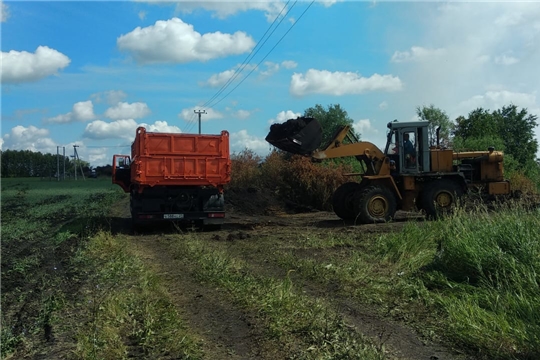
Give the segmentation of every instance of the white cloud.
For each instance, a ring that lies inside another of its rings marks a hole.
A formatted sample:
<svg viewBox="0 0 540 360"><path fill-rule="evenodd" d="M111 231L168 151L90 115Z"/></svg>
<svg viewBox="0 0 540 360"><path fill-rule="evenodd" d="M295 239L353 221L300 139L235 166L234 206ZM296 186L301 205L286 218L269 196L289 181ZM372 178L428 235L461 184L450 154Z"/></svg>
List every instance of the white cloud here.
<svg viewBox="0 0 540 360"><path fill-rule="evenodd" d="M170 125L165 121L155 121L154 124L149 124L143 123L138 126L144 126L148 132L153 132L172 133L180 133L182 132L180 128L174 125Z"/></svg>
<svg viewBox="0 0 540 360"><path fill-rule="evenodd" d="M279 71L280 66L279 64L268 61L267 61L263 64L266 66L266 70L262 71L260 71L260 75L263 77L268 77Z"/></svg>
<svg viewBox="0 0 540 360"><path fill-rule="evenodd" d="M475 95L466 100L459 103L458 108L463 116L464 115L477 108L481 107L490 110L496 110L508 105L513 104L522 108L533 109L539 107L536 101L536 93L525 93L513 92L505 90L501 90L499 91L488 91L482 95Z"/></svg>
<svg viewBox="0 0 540 360"><path fill-rule="evenodd" d="M104 101L108 104L111 105L116 105L127 97L127 95L124 91L118 90L111 90L107 91L93 94L90 96L96 103L100 103Z"/></svg>
<svg viewBox="0 0 540 360"><path fill-rule="evenodd" d="M368 132L373 133L378 133L378 130L374 128L373 127L370 120L368 119L362 119L353 122L353 130L358 133L363 134Z"/></svg>
<svg viewBox="0 0 540 360"><path fill-rule="evenodd" d="M245 119L249 117L251 115L251 111L239 109L239 110L233 112L232 115L237 118L241 119Z"/></svg>
<svg viewBox="0 0 540 360"><path fill-rule="evenodd" d="M144 20L146 17L147 13L144 11L140 11L138 14L138 16L140 20Z"/></svg>
<svg viewBox="0 0 540 360"><path fill-rule="evenodd" d="M290 110L286 110L288 111L282 111L278 113L275 119L273 118L269 120L268 119L268 124L271 125L275 123L282 123L290 119L295 119L302 116L302 114L298 112L294 112Z"/></svg>
<svg viewBox="0 0 540 360"><path fill-rule="evenodd" d="M75 103L72 108L72 111L68 113L55 116L46 120L47 123L69 123L77 121L82 121L82 122L91 120L95 118L95 115L93 111L93 104L91 100Z"/></svg>
<svg viewBox="0 0 540 360"><path fill-rule="evenodd" d="M501 65L511 65L515 64L519 62L519 59L515 57L509 55L503 54L504 55L497 56L495 59L495 63Z"/></svg>
<svg viewBox="0 0 540 360"><path fill-rule="evenodd" d="M1 59L2 63L1 70L1 77L2 83L19 83L36 81L49 76L57 74L58 71L68 66L71 61L67 56L57 51L46 46L39 46L33 54L25 51L18 51L12 50L8 52L1 52Z"/></svg>
<svg viewBox="0 0 540 360"><path fill-rule="evenodd" d="M104 112L106 117L114 120L125 119L136 119L144 117L151 113L146 103L138 102L133 103L119 102L115 106L111 107Z"/></svg>
<svg viewBox="0 0 540 360"><path fill-rule="evenodd" d="M321 70L309 69L306 74L294 73L292 76L290 86L290 94L297 96L301 96L309 94L325 94L338 96L348 94L358 94L370 91L397 91L402 89L402 83L400 79L391 75L383 75L375 74L368 78L363 77L356 73L352 72L332 72L325 70Z"/></svg>
<svg viewBox="0 0 540 360"><path fill-rule="evenodd" d="M1 2L0 13L0 21L2 22L6 22L10 15L8 6L3 2Z"/></svg>
<svg viewBox="0 0 540 360"><path fill-rule="evenodd" d="M240 12L252 10L257 10L265 12L268 21L273 21L278 15L283 8L285 4L282 0L277 1L199 1L181 2L177 4L176 10L183 13L190 13L197 9L201 8L205 10L213 12L215 17L222 19L236 14Z"/></svg>
<svg viewBox="0 0 540 360"><path fill-rule="evenodd" d="M137 122L132 119L123 119L110 122L106 122L101 120L96 120L88 124L85 129L83 136L86 138L98 140L107 139L115 139L119 138L133 140L135 136L135 131L138 126Z"/></svg>
<svg viewBox="0 0 540 360"><path fill-rule="evenodd" d="M122 119L109 122L107 122L100 120L93 121L87 125L83 135L86 138L97 140L110 139L124 139L134 141L136 129L140 126L144 126L148 132L182 133L181 129L176 126L170 125L165 121L156 121L152 124L142 123L138 123L133 119Z"/></svg>
<svg viewBox="0 0 540 360"><path fill-rule="evenodd" d="M235 70L231 69L230 69L217 74L212 75L207 81L205 84L209 85L211 87L218 87L223 85L229 81L231 79L235 72Z"/></svg>
<svg viewBox="0 0 540 360"><path fill-rule="evenodd" d="M429 49L417 46L414 46L408 51L399 52L401 51L395 51L390 61L397 63L406 62L419 62L429 60L436 58L440 58L446 54L446 50L441 48L439 49Z"/></svg>
<svg viewBox="0 0 540 360"><path fill-rule="evenodd" d="M231 152L240 152L247 148L251 150L260 155L264 155L268 153L270 148L269 144L262 138L251 135L248 134L247 130L242 130L230 134L230 144Z"/></svg>
<svg viewBox="0 0 540 360"><path fill-rule="evenodd" d="M21 150L29 150L34 152L51 153L56 153L56 144L49 136L49 129L38 128L32 125L25 127L21 125L17 125L11 129L11 131L3 136L2 141L2 149Z"/></svg>
<svg viewBox="0 0 540 360"><path fill-rule="evenodd" d="M183 119L189 122L198 122L198 115L194 113L195 109L196 111L203 110L199 107L195 107L191 108L187 108L182 110L178 115L178 117ZM206 109L206 114L201 114L201 122L210 120L223 118L223 114L220 112L213 109Z"/></svg>
<svg viewBox="0 0 540 360"><path fill-rule="evenodd" d="M297 67L297 62L290 60L286 60L282 62L281 65L282 66L286 69L292 69Z"/></svg>
<svg viewBox="0 0 540 360"><path fill-rule="evenodd" d="M228 56L241 54L250 51L255 44L252 38L242 31L238 31L233 34L227 34L219 32L201 34L194 30L193 26L184 22L178 18L173 18L165 21L161 20L152 25L144 28L138 27L129 33L120 36L117 40L117 45L120 50L132 53L137 62L142 63L185 63L195 61L205 61Z"/></svg>
<svg viewBox="0 0 540 360"><path fill-rule="evenodd" d="M388 103L386 101L382 101L384 102L381 102L378 106L380 110L386 110L388 107Z"/></svg>

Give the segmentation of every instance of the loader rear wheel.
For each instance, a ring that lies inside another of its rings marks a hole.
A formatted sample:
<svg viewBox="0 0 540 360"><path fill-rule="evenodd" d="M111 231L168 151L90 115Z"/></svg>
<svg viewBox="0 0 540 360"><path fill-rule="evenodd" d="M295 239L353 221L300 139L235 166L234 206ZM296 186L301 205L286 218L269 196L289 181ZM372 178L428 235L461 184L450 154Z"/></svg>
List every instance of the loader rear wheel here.
<svg viewBox="0 0 540 360"><path fill-rule="evenodd" d="M429 183L425 186L420 199L421 208L426 212L428 219L436 219L449 214L455 209L458 198L463 195L463 190L457 182L448 180L440 180Z"/></svg>
<svg viewBox="0 0 540 360"><path fill-rule="evenodd" d="M354 199L354 193L360 189L361 185L355 182L347 182L338 187L334 193L332 197L332 203L333 209L337 216L344 220L355 220L356 214Z"/></svg>
<svg viewBox="0 0 540 360"><path fill-rule="evenodd" d="M397 203L394 194L387 188L376 186L371 186L356 192L354 197L356 205L357 215L357 220L361 223L376 223L389 221L393 218L397 209Z"/></svg>

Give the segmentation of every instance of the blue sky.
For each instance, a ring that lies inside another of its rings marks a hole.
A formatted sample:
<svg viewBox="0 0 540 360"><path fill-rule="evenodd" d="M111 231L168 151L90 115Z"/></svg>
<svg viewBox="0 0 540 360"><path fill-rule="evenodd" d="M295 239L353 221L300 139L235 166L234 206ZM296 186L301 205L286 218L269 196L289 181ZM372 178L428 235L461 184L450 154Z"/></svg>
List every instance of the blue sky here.
<svg viewBox="0 0 540 360"><path fill-rule="evenodd" d="M383 147L387 122L395 119L407 121L415 118L415 107L432 104L444 110L453 119L480 107L493 110L512 103L540 116L540 2L440 2L330 1L201 1L181 2L137 1L51 2L3 1L1 9L2 92L1 97L1 149L19 149L56 153L57 146L65 146L67 154L72 154L74 145L78 145L79 156L94 166L109 164L114 153L128 154L138 125L145 125L149 131L198 133L198 120L193 110L207 110L202 116L202 133L231 132L231 149L237 153L247 147L264 157L272 148L264 140L271 124L295 117L314 105L340 104L354 120L354 126L364 139ZM237 77L219 92L236 71Z"/></svg>

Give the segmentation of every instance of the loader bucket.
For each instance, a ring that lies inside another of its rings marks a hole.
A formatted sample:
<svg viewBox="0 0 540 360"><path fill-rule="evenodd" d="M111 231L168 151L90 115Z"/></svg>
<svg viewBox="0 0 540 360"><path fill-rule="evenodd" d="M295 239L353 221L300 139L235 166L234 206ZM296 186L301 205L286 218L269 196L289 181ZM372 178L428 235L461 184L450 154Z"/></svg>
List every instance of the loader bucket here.
<svg viewBox="0 0 540 360"><path fill-rule="evenodd" d="M308 155L319 147L322 141L322 129L319 122L314 118L304 117L300 117L296 119L290 119L283 123L271 125L269 134L266 136L265 140L277 148L291 153L303 155Z"/></svg>

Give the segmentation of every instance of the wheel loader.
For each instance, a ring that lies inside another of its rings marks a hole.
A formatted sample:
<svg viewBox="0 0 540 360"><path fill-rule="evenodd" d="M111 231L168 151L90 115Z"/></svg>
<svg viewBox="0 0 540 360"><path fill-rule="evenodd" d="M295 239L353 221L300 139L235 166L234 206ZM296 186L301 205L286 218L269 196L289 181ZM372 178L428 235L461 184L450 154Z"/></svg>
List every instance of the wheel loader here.
<svg viewBox="0 0 540 360"><path fill-rule="evenodd" d="M428 218L436 218L452 210L455 206L458 198L470 190L487 197L509 196L511 194L510 183L503 178L503 153L492 148L485 151L463 152L455 152L440 145L438 130L436 144L430 146L428 132L429 121L388 122L387 142L383 151L372 143L358 140L349 126L340 126L332 139L327 145L320 147L322 140L322 129L320 124L315 118L301 118L291 119L281 124L273 124L265 140L281 150L310 157L315 160L355 157L362 165L363 172L349 175L360 177L360 182L347 182L336 189L332 197L332 204L336 215L345 220L354 220L358 223L371 223L388 221L393 218L397 210L411 211L418 210L424 211Z"/></svg>

